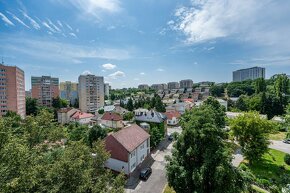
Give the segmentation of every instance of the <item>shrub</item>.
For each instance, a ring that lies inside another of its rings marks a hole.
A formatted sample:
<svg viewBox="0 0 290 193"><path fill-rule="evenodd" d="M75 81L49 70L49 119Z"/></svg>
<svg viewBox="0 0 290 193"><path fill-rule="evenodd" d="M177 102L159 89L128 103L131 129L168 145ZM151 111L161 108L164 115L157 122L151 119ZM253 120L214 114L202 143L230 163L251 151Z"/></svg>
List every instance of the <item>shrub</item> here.
<svg viewBox="0 0 290 193"><path fill-rule="evenodd" d="M288 165L290 165L290 154L286 154L284 158L285 163Z"/></svg>

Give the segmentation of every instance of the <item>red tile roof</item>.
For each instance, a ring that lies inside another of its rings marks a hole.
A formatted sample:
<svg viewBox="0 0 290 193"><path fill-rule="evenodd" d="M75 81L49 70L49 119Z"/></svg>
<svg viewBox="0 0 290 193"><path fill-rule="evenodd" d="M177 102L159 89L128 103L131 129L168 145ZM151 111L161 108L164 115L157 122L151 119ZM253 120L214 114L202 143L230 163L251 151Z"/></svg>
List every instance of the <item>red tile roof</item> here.
<svg viewBox="0 0 290 193"><path fill-rule="evenodd" d="M105 112L101 119L103 120L114 121L118 121L122 120L121 114L120 116L119 114L112 112Z"/></svg>
<svg viewBox="0 0 290 193"><path fill-rule="evenodd" d="M182 100L185 102L194 102L194 99L190 98L186 98Z"/></svg>
<svg viewBox="0 0 290 193"><path fill-rule="evenodd" d="M177 111L171 111L163 113L166 115L168 119L172 119L174 117L178 118L182 115Z"/></svg>
<svg viewBox="0 0 290 193"><path fill-rule="evenodd" d="M74 113L72 117L74 119L81 119L90 118L94 117L94 115L89 113L79 112L79 111L75 113Z"/></svg>
<svg viewBox="0 0 290 193"><path fill-rule="evenodd" d="M112 134L111 136L115 138L128 152L132 152L134 150L150 137L150 135L140 127L136 124L133 124L133 125L126 127L117 132Z"/></svg>
<svg viewBox="0 0 290 193"><path fill-rule="evenodd" d="M57 111L60 113L66 113L73 109L74 108L68 107L70 108L62 108Z"/></svg>

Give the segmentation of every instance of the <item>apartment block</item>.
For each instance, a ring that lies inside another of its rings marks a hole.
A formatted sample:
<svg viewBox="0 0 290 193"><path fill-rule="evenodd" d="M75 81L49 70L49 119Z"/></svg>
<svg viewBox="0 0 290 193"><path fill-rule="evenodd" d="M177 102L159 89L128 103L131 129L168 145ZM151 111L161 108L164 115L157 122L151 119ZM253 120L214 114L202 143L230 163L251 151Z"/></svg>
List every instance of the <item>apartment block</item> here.
<svg viewBox="0 0 290 193"><path fill-rule="evenodd" d="M33 98L37 99L39 104L43 106L51 107L53 98L57 98L59 95L59 80L58 78L54 78L50 76L46 76L36 77L32 76L34 77L31 77L31 81L32 87L31 92L32 98Z"/></svg>
<svg viewBox="0 0 290 193"><path fill-rule="evenodd" d="M105 96L109 97L110 91L110 87L109 83L105 83L107 84L104 84L104 92Z"/></svg>
<svg viewBox="0 0 290 193"><path fill-rule="evenodd" d="M168 89L168 88L167 84L154 84L150 86L152 87L151 88L158 91L159 90L164 90Z"/></svg>
<svg viewBox="0 0 290 193"><path fill-rule="evenodd" d="M78 79L79 83L78 85L79 103L79 107L81 111L86 112L95 113L99 108L104 106L104 77L97 76L89 74L85 75L80 75Z"/></svg>
<svg viewBox="0 0 290 193"><path fill-rule="evenodd" d="M78 98L78 84L70 81L64 81L66 82L61 82L60 85L60 98L67 100L70 104L74 105L76 102Z"/></svg>
<svg viewBox="0 0 290 193"><path fill-rule="evenodd" d="M193 81L190 79L186 79L188 80L181 80L180 83L180 88L184 89L185 88L192 88L193 86Z"/></svg>
<svg viewBox="0 0 290 193"><path fill-rule="evenodd" d="M252 67L254 68L241 69L233 72L233 82L236 82L248 80L254 80L258 78L265 78L265 68L259 67Z"/></svg>
<svg viewBox="0 0 290 193"><path fill-rule="evenodd" d="M166 85L168 85L168 88L169 90L174 89L179 89L180 87L179 83L177 82L170 82Z"/></svg>
<svg viewBox="0 0 290 193"><path fill-rule="evenodd" d="M145 84L140 84L142 85L138 85L138 89L143 90L149 90L149 85Z"/></svg>
<svg viewBox="0 0 290 193"><path fill-rule="evenodd" d="M24 118L26 114L25 95L25 88L24 71L19 68L15 66L5 66L4 64L0 64L0 117L6 114L8 112L6 111L11 111L15 112L21 116L23 118Z"/></svg>

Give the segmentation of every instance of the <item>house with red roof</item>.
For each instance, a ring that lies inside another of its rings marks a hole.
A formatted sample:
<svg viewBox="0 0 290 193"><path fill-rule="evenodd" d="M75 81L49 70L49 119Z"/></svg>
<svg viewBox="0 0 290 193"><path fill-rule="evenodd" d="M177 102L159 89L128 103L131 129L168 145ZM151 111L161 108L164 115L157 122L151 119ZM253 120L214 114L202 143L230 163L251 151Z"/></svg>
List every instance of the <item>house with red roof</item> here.
<svg viewBox="0 0 290 193"><path fill-rule="evenodd" d="M100 120L100 124L105 125L103 126L113 128L117 129L125 127L124 126L123 121L122 123L123 119L122 116L120 114L113 112L105 112L101 118Z"/></svg>
<svg viewBox="0 0 290 193"><path fill-rule="evenodd" d="M71 121L76 122L77 122L82 125L85 124L91 124L91 120L94 116L94 115L90 113L80 112L82 111L78 111L71 116Z"/></svg>
<svg viewBox="0 0 290 193"><path fill-rule="evenodd" d="M105 149L111 154L110 158L106 161L105 166L111 170L119 172L123 171L125 174L130 175L145 159L150 153L150 135L140 127L136 124L133 124L122 129L117 132L113 133L105 138Z"/></svg>
<svg viewBox="0 0 290 193"><path fill-rule="evenodd" d="M181 116L181 114L177 111L169 111L164 113L167 118L167 123L168 125L172 125L173 126L178 124L179 123L179 119Z"/></svg>
<svg viewBox="0 0 290 193"><path fill-rule="evenodd" d="M63 108L59 109L57 113L58 115L58 122L61 124L66 124L70 122L71 120L71 116L75 114L76 112L80 112L80 110L74 108L68 107L70 108Z"/></svg>

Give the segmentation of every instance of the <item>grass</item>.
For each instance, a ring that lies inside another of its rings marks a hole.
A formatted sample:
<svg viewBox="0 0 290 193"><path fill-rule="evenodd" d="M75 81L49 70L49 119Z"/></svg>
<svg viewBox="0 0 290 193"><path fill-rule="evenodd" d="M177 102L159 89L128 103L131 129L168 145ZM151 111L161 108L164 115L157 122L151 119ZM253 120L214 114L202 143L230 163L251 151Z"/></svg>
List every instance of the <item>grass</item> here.
<svg viewBox="0 0 290 193"><path fill-rule="evenodd" d="M276 133L270 134L269 139L272 140L284 140L286 136L287 132L278 132Z"/></svg>
<svg viewBox="0 0 290 193"><path fill-rule="evenodd" d="M290 166L285 163L284 160L285 153L276 150L270 149L269 154L265 154L263 157L261 161L250 166L248 166L251 171L257 178L261 179L265 179L281 188L281 187L285 185L282 178L286 175L290 175Z"/></svg>
<svg viewBox="0 0 290 193"><path fill-rule="evenodd" d="M163 193L175 193L175 192L172 188L168 186L168 185L167 183Z"/></svg>

